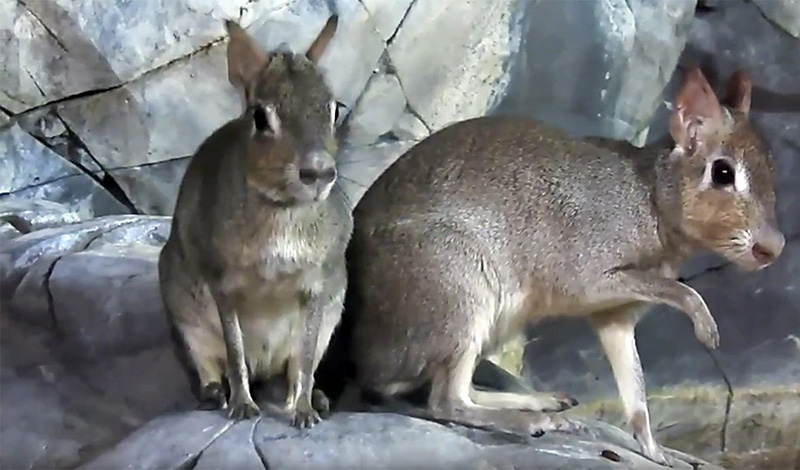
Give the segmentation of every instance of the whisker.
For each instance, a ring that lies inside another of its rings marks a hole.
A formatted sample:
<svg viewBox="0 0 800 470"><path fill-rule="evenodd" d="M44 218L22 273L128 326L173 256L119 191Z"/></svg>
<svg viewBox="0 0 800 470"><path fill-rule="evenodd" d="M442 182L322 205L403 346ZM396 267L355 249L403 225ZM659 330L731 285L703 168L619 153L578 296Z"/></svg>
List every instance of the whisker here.
<svg viewBox="0 0 800 470"><path fill-rule="evenodd" d="M355 180L351 178L349 178L343 175L340 175L339 178L361 187L364 188L368 188L369 186Z"/></svg>

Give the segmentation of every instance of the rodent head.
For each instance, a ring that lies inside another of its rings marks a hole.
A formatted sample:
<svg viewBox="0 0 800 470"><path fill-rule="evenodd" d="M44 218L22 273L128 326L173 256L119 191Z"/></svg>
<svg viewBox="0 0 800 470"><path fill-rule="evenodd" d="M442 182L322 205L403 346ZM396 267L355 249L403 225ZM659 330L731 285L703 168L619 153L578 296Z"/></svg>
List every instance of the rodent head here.
<svg viewBox="0 0 800 470"><path fill-rule="evenodd" d="M337 29L338 16L330 17L321 32L304 55L263 51L246 31L233 21L225 21L230 37L227 52L229 81L245 95L246 108L239 120L250 129L245 151L245 162L247 183L269 199L282 204L306 203L324 200L328 196L337 176L335 157L338 150L335 128L339 108L316 65Z"/></svg>
<svg viewBox="0 0 800 470"><path fill-rule="evenodd" d="M721 104L700 70L696 67L688 73L682 88L675 101L670 123L670 134L676 144L669 157L676 164L680 174L679 178L682 231L696 242L748 270L760 269L772 263L782 252L786 240L777 225L772 157L767 147L748 122L752 84L744 71L738 71L729 80L726 94Z"/></svg>

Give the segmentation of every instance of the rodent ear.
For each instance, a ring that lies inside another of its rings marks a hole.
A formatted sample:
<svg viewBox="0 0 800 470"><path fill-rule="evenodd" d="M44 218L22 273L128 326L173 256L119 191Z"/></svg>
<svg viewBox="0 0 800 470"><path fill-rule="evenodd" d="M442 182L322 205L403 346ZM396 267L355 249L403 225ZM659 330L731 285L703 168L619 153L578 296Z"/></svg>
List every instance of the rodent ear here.
<svg viewBox="0 0 800 470"><path fill-rule="evenodd" d="M745 114L749 113L751 102L752 84L749 75L746 71L739 69L728 80L725 97L722 103L729 107L737 110Z"/></svg>
<svg viewBox="0 0 800 470"><path fill-rule="evenodd" d="M336 31L338 26L338 14L330 16L322 30L318 36L311 45L306 53L306 57L313 63L316 64L328 46Z"/></svg>
<svg viewBox="0 0 800 470"><path fill-rule="evenodd" d="M231 84L247 96L250 88L258 74L269 62L270 56L261 49L247 32L238 24L230 20L226 20L225 25L230 37L227 49L228 77Z"/></svg>
<svg viewBox="0 0 800 470"><path fill-rule="evenodd" d="M699 68L695 67L688 72L683 85L675 100L674 107L670 122L670 134L677 145L686 149L694 149L717 131L723 125L722 110L713 90Z"/></svg>

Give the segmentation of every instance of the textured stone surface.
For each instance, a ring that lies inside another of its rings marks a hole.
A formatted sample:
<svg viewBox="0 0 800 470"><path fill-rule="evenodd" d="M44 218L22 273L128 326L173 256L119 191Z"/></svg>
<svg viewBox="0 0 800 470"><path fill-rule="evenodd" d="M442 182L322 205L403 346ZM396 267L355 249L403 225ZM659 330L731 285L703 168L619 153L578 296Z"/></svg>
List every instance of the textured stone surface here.
<svg viewBox="0 0 800 470"><path fill-rule="evenodd" d="M487 2L474 1L446 2L435 0L416 0L412 5L401 28L388 48L388 54L411 107L431 129L437 129L454 121L485 114L495 102L498 92L503 89L507 78L506 62L515 48L514 16L519 6L514 0Z"/></svg>
<svg viewBox="0 0 800 470"><path fill-rule="evenodd" d="M129 212L126 208L94 179L83 172L77 167L54 152L16 124L0 129L0 201L11 198L35 200L45 200L67 205L82 218Z"/></svg>
<svg viewBox="0 0 800 470"><path fill-rule="evenodd" d="M594 436L571 436L553 433L534 440L516 439L441 425L397 415L372 413L336 414L310 430L300 431L268 416L234 424L213 411L166 415L148 423L104 454L78 468L89 469L123 468L135 463L137 468L149 469L212 468L326 469L359 468L403 469L412 468L448 469L453 468L484 469L531 468L652 469L661 467L631 452L632 439L612 427L598 423L590 424ZM709 469L719 468L676 453L676 469L693 468L688 462L701 462L697 468ZM613 451L621 460L615 462L601 456L602 451ZM165 437L171 445L164 446Z"/></svg>
<svg viewBox="0 0 800 470"><path fill-rule="evenodd" d="M528 2L521 23L523 28L519 56L513 65L511 85L498 108L499 112L532 116L554 124L576 135L600 135L627 140L639 140L659 104L662 90L669 80L687 39L696 0L677 0L664 3L658 0L604 0L590 3L580 2L555 2L542 0Z"/></svg>
<svg viewBox="0 0 800 470"><path fill-rule="evenodd" d="M65 205L43 200L24 199L10 196L0 200L0 219L2 223L0 227L0 239L7 239L39 229L58 226L77 222L82 220L82 216Z"/></svg>
<svg viewBox="0 0 800 470"><path fill-rule="evenodd" d="M776 23L788 33L796 38L800 38L800 0L754 0L754 2L768 19Z"/></svg>

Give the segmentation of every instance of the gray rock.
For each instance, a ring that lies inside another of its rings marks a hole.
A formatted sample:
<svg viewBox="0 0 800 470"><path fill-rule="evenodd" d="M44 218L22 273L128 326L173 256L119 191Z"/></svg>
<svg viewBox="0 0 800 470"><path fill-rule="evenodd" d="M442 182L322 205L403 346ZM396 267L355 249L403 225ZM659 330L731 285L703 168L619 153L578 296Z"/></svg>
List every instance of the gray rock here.
<svg viewBox="0 0 800 470"><path fill-rule="evenodd" d="M237 116L241 107L241 99L228 81L224 47L220 46L203 51L160 72L145 76L125 86L108 92L66 102L58 106L58 113L107 171L167 160L193 154L199 144L212 132L228 120Z"/></svg>
<svg viewBox="0 0 800 470"><path fill-rule="evenodd" d="M74 223L82 220L81 215L65 205L54 202L20 198L9 196L0 201L0 218L3 222L0 226L0 239L8 239L26 233L44 228L54 227Z"/></svg>
<svg viewBox="0 0 800 470"><path fill-rule="evenodd" d="M40 143L18 125L15 124L0 132L0 151L2 166L0 181L0 193L8 193L36 185L41 185L63 177L81 174L81 171Z"/></svg>
<svg viewBox="0 0 800 470"><path fill-rule="evenodd" d="M355 206L374 180L405 151L416 143L412 141L397 141L343 149L337 163L340 172L339 184L342 188L351 208Z"/></svg>
<svg viewBox="0 0 800 470"><path fill-rule="evenodd" d="M632 439L620 431L599 423L589 425L596 437L581 437L552 433L538 439L511 438L458 427L450 427L398 415L375 413L338 413L309 430L301 431L265 415L247 422L230 423L218 412L194 412L161 417L147 424L104 454L78 468L140 468L145 469L214 468L327 469L350 468L470 468L479 469L538 468L645 469L663 468L631 451ZM677 469L697 468L690 463L696 463L708 470L720 468L673 451ZM619 463L602 457L603 450L619 456ZM163 445L167 435L170 445Z"/></svg>
<svg viewBox="0 0 800 470"><path fill-rule="evenodd" d="M381 0L361 0L364 6L371 18L374 24L376 29L384 41L388 41L393 37L414 0L399 0L388 2Z"/></svg>
<svg viewBox="0 0 800 470"><path fill-rule="evenodd" d="M159 9L152 9L135 2L108 5L103 2L74 2L59 0L46 2L4 3L4 18L14 19L3 24L3 32L15 39L3 51L2 62L15 65L3 69L0 105L16 112L86 91L107 89L127 82L149 71L191 54L222 37L224 33L222 18L239 18L241 8L261 12L284 6L286 1L267 1L249 9L247 0L227 2L198 2L184 1L172 2Z"/></svg>
<svg viewBox="0 0 800 470"><path fill-rule="evenodd" d="M0 203L5 200L16 199L43 200L67 205L81 218L129 212L126 208L91 177L41 143L25 131L17 123L0 131L0 176Z"/></svg>
<svg viewBox="0 0 800 470"><path fill-rule="evenodd" d="M661 92L669 80L687 39L696 0L681 0L664 3L656 0L602 0L588 6L583 2L528 1L522 22L523 40L512 66L512 80L507 93L497 108L497 112L531 116L555 125L575 135L596 135L640 142L661 100Z"/></svg>
<svg viewBox="0 0 800 470"><path fill-rule="evenodd" d="M429 128L438 129L451 122L481 115L487 112L504 89L508 78L506 62L515 50L518 32L514 29L517 10L524 2L509 0L490 2L448 2L436 0L416 0L412 5L402 26L389 45L388 52L409 104Z"/></svg>
<svg viewBox="0 0 800 470"><path fill-rule="evenodd" d="M365 145L373 142L376 136L380 136L389 133L404 114L407 104L403 90L396 76L389 74L380 73L373 75L348 120L347 138L349 145Z"/></svg>
<svg viewBox="0 0 800 470"><path fill-rule="evenodd" d="M766 17L781 27L788 33L796 38L800 38L800 1L796 0L753 0Z"/></svg>
<svg viewBox="0 0 800 470"><path fill-rule="evenodd" d="M172 215L177 197L179 186L191 157L185 157L137 167L116 169L108 172L109 174L131 198L132 202L141 213L152 215Z"/></svg>

